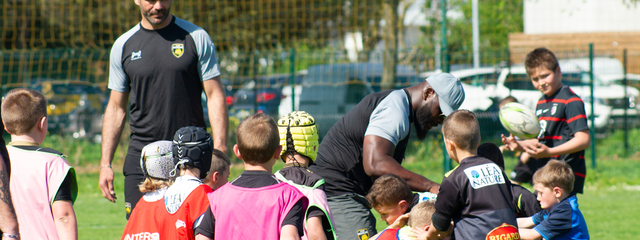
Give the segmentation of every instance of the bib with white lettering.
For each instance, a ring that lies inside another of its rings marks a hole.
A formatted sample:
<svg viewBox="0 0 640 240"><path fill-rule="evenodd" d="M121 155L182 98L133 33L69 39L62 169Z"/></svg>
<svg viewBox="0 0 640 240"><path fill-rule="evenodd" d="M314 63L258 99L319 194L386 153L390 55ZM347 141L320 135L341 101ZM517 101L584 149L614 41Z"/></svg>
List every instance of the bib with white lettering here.
<svg viewBox="0 0 640 240"><path fill-rule="evenodd" d="M475 189L483 188L484 187L499 184L505 184L505 179L503 174L500 168L495 164L491 163L484 164L471 167L464 170L464 172L468 178L471 186Z"/></svg>

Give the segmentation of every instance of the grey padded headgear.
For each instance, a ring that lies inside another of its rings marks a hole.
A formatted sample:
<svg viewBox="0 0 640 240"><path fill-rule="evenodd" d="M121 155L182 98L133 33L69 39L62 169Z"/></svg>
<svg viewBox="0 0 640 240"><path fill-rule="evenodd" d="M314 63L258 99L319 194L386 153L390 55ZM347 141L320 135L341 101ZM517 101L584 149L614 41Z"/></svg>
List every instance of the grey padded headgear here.
<svg viewBox="0 0 640 240"><path fill-rule="evenodd" d="M161 140L149 144L145 146L142 150L141 154L140 165L145 176L145 177L151 177L164 180L170 180L170 173L174 166L174 162L172 154L172 142L167 140Z"/></svg>

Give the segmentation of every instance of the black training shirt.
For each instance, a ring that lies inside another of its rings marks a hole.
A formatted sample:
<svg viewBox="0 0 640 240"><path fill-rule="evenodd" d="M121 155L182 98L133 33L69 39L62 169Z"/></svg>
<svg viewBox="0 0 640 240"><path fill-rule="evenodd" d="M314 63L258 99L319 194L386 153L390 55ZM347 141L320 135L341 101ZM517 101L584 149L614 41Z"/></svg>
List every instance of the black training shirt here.
<svg viewBox="0 0 640 240"><path fill-rule="evenodd" d="M109 88L114 91L123 92L129 92L130 104L129 114L131 130L131 146L139 152L148 143L160 140L171 140L175 132L182 127L189 126L205 127L201 95L203 91L202 81L209 80L220 75L214 46L207 32L196 25L174 16L170 24L162 29L152 30L143 28L138 24L118 38L111 49L110 61Z"/></svg>
<svg viewBox="0 0 640 240"><path fill-rule="evenodd" d="M404 90L390 90L370 94L365 97L330 129L320 144L316 161L308 168L325 179L325 192L328 197L351 193L355 193L365 196L373 184L374 179L366 174L363 164L363 147L365 135L369 126L372 113L377 110L384 110L378 108L382 101L386 99L390 94L402 94L389 106L383 106L384 109L394 105L403 105L408 109L404 109L407 115L383 116L390 119L407 120L405 126L408 130L404 136L396 136L398 140L392 157L400 164L403 160L410 134L410 124L413 120L413 114L408 95ZM398 126L389 126L389 128L397 128Z"/></svg>

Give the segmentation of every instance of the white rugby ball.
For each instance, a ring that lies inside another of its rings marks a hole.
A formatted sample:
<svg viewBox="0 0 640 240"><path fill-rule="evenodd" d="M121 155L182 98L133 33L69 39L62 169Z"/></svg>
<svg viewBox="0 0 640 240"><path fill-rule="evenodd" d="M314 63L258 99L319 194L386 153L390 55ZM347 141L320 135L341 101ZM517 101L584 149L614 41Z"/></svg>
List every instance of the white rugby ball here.
<svg viewBox="0 0 640 240"><path fill-rule="evenodd" d="M505 129L512 134L517 137L521 139L532 139L537 137L541 129L538 118L532 110L523 105L519 103L512 102L506 104L500 109L499 114L500 121Z"/></svg>

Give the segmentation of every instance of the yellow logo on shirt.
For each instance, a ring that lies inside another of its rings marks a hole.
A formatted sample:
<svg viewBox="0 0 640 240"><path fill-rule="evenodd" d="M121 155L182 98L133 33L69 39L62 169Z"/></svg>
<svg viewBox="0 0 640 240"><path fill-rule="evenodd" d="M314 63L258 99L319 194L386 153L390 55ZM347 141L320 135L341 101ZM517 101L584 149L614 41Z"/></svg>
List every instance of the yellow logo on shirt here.
<svg viewBox="0 0 640 240"><path fill-rule="evenodd" d="M369 234L368 229L364 228L362 229L360 229L356 231L357 235L359 240L368 240L369 238Z"/></svg>
<svg viewBox="0 0 640 240"><path fill-rule="evenodd" d="M172 43L171 49L173 54L176 58L180 58L183 55L184 51L184 45L181 43L174 43L173 45Z"/></svg>

